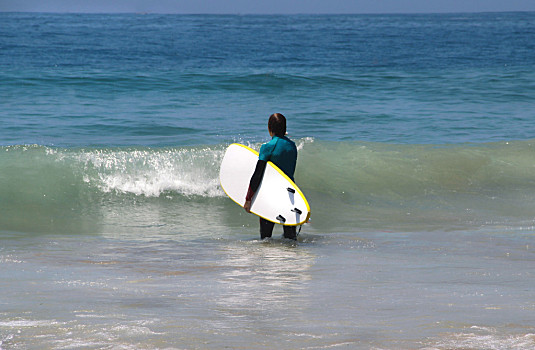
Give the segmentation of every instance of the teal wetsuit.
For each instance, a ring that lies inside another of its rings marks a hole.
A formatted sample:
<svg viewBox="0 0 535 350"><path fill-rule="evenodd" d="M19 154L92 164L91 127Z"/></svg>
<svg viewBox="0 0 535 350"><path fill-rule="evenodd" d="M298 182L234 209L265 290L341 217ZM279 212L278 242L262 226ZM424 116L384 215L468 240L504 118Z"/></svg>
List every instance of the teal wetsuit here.
<svg viewBox="0 0 535 350"><path fill-rule="evenodd" d="M285 136L282 137L274 136L271 141L262 145L259 154L259 160L264 161L271 161L285 173L289 177L294 181L294 175L297 157L297 148L294 142L289 139Z"/></svg>

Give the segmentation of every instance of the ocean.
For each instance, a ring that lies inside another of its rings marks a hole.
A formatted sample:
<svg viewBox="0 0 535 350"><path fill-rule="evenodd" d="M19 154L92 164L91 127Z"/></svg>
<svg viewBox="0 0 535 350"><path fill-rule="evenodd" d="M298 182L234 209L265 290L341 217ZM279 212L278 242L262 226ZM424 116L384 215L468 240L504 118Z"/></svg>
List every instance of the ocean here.
<svg viewBox="0 0 535 350"><path fill-rule="evenodd" d="M504 13L391 15L193 15L0 13L0 349L427 349L535 349L535 12ZM271 240L259 241L258 220L226 197L218 182L219 166L227 146L237 141L256 149L269 140L266 120L276 111L288 118L288 136L296 142L299 151L295 180L311 204L311 221L303 226L297 242L284 240L279 226Z"/></svg>

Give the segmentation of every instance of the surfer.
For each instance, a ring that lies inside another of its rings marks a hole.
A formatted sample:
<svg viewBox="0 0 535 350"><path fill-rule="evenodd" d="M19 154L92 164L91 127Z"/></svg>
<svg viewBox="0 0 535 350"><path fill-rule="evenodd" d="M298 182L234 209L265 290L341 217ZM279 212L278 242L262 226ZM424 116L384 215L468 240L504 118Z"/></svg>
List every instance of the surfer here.
<svg viewBox="0 0 535 350"><path fill-rule="evenodd" d="M286 137L286 118L281 113L275 113L270 116L268 123L268 131L273 140L262 145L260 149L259 156L255 170L251 178L247 195L245 201L244 208L246 212L250 213L251 205L251 201L261 182L268 161L272 162L279 167L293 182L297 158L297 148L294 142ZM275 224L260 217L260 233L261 239L267 238L272 236L272 232ZM283 225L284 238L297 240L296 226L289 226Z"/></svg>

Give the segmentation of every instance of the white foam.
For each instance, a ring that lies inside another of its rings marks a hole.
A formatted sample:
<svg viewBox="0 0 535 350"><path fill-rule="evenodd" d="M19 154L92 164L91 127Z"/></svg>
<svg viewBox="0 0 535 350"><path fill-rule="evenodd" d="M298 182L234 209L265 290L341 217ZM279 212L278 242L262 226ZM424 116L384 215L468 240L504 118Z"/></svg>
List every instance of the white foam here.
<svg viewBox="0 0 535 350"><path fill-rule="evenodd" d="M14 258L10 255L0 255L0 263L14 263L19 264L24 262L24 261Z"/></svg>
<svg viewBox="0 0 535 350"><path fill-rule="evenodd" d="M441 339L431 346L421 350L438 350L453 349L478 350L482 349L495 350L508 350L512 349L519 350L531 350L535 349L535 334L530 333L526 334L497 334L491 330L490 332L484 327L470 327L476 331L481 331L487 334L465 333L459 333L453 334L445 339Z"/></svg>
<svg viewBox="0 0 535 350"><path fill-rule="evenodd" d="M296 141L296 146L298 150L299 151L300 151L304 148L305 144L309 143L313 143L314 142L314 138L312 137L307 137L300 139Z"/></svg>
<svg viewBox="0 0 535 350"><path fill-rule="evenodd" d="M8 342L14 339L14 334L7 334L7 335L1 338L0 341L0 350L1 350L5 349L2 347L4 343L4 342Z"/></svg>
<svg viewBox="0 0 535 350"><path fill-rule="evenodd" d="M0 321L0 327L24 328L27 327L34 327L49 326L53 324L56 324L56 322L48 320L13 320L11 321Z"/></svg>
<svg viewBox="0 0 535 350"><path fill-rule="evenodd" d="M198 195L208 197L217 197L224 196L224 192L220 189L218 175L220 161L224 151L209 149L166 149L154 150L148 149L145 150L93 151L83 153L78 156L80 161L84 163L84 181L95 185L102 191L107 193L112 192L127 193L152 197L157 197L167 192L177 192L185 196Z"/></svg>

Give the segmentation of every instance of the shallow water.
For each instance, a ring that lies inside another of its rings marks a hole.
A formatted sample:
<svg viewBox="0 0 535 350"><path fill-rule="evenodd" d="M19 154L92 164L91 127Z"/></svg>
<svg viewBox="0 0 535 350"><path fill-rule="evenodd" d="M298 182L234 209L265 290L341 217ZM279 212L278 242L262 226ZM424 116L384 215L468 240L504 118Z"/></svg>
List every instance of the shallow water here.
<svg viewBox="0 0 535 350"><path fill-rule="evenodd" d="M530 349L535 341L532 325L535 306L532 289L534 278L529 262L533 262L533 230L509 232L505 229L492 231L403 233L373 232L322 235L309 229L301 235L298 244L276 238L263 242L249 239L251 228L245 228L240 232L214 237L208 232L187 243L168 237L152 238L109 234L80 237L48 235L22 239L15 236L3 240L6 247L1 251L2 279L7 286L2 307L2 349L56 348L234 348L327 348L331 347L392 349L509 348Z"/></svg>

